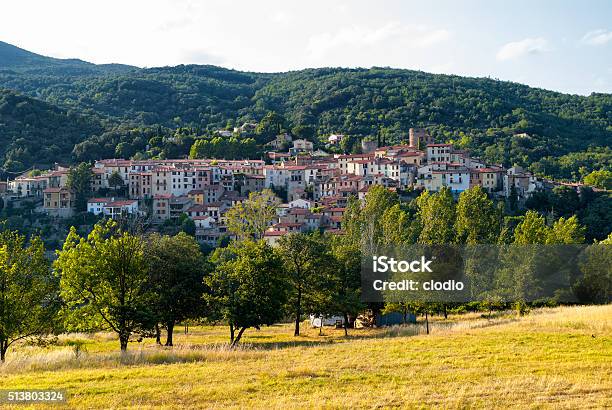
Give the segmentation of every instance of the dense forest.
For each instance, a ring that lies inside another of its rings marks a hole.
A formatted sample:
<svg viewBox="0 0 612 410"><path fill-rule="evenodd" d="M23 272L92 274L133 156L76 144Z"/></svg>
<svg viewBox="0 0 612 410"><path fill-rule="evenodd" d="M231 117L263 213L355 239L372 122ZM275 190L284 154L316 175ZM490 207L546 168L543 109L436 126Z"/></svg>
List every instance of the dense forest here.
<svg viewBox="0 0 612 410"><path fill-rule="evenodd" d="M356 69L328 68L273 74L241 72L218 67L193 65L144 69L121 65L96 65L77 60L61 60L40 56L0 42L0 88L9 89L0 93L0 162L6 170L19 171L40 162L89 160L112 156L158 156L187 155L195 139L210 139L214 130L253 121L258 122L270 112L277 112L285 129L306 128L313 130L313 138L321 142L328 133L344 133L357 139L377 137L388 143L405 141L409 127L427 127L438 141L451 141L495 163L524 165L541 174L568 179L580 179L593 170L610 169L612 160L612 94L571 95L485 78L471 78L386 68ZM255 138L259 145L266 141Z"/></svg>
<svg viewBox="0 0 612 410"><path fill-rule="evenodd" d="M84 117L79 115L72 110L66 110L39 100L18 95L13 92L0 89L0 156L3 160L5 167L10 170L18 171L37 164L49 164L59 160L65 160L76 144L91 135L95 135L103 131L103 126L94 116Z"/></svg>

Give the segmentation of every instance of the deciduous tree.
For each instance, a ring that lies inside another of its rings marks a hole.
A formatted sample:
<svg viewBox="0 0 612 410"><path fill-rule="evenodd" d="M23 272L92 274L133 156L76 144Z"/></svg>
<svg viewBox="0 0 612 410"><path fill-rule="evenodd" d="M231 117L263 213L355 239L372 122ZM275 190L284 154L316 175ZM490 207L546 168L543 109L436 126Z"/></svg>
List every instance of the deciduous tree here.
<svg viewBox="0 0 612 410"><path fill-rule="evenodd" d="M425 192L417 198L418 215L421 226L421 232L419 238L419 243L426 244L443 245L455 243L455 203L449 188L445 187L438 192L433 194Z"/></svg>
<svg viewBox="0 0 612 410"><path fill-rule="evenodd" d="M57 277L51 272L49 261L45 258L43 241L35 236L27 243L25 236L15 231L3 230L0 234L0 361L4 362L8 348L17 341L52 331L55 318L59 305L58 293L59 285Z"/></svg>
<svg viewBox="0 0 612 410"><path fill-rule="evenodd" d="M175 236L154 234L148 237L146 249L146 259L149 271L149 284L153 293L152 306L158 320L165 325L167 332L166 346L173 346L173 332L175 324L186 319L197 318L202 312L203 303L202 298L205 288L203 281L204 275L210 271L209 263L204 258L197 243L193 237L182 232Z"/></svg>
<svg viewBox="0 0 612 410"><path fill-rule="evenodd" d="M115 171L109 176L108 180L108 184L115 192L116 193L118 189L124 185L124 182L119 172Z"/></svg>
<svg viewBox="0 0 612 410"><path fill-rule="evenodd" d="M211 319L222 319L230 326L230 343L232 347L237 345L246 329L253 327L258 328L263 325L271 325L283 317L283 307L287 299L287 282L283 272L282 261L269 245L262 241L233 242L226 248L219 248L213 253L211 260L216 266L212 274L205 278L207 290L204 296Z"/></svg>
<svg viewBox="0 0 612 410"><path fill-rule="evenodd" d="M458 200L456 211L456 229L459 243L478 244L496 243L500 235L502 218L503 216L500 211L488 197L485 191L480 186L476 186L461 193Z"/></svg>
<svg viewBox="0 0 612 410"><path fill-rule="evenodd" d="M70 168L67 181L67 187L73 190L75 197L75 203L77 211L87 211L87 199L91 191L91 181L93 173L92 174L91 166L87 163L83 162L75 167Z"/></svg>
<svg viewBox="0 0 612 410"><path fill-rule="evenodd" d="M226 212L228 230L234 234L240 240L252 239L257 240L262 238L266 230L270 224L276 217L276 210L279 203L279 199L275 195L269 188L258 192L251 192L246 200L236 204Z"/></svg>
<svg viewBox="0 0 612 410"><path fill-rule="evenodd" d="M152 312L150 308L152 294L148 286L148 271L144 251L144 243L141 237L120 230L114 220L97 223L87 238L80 237L73 226L54 265L61 274L61 295L72 309L89 308L99 315L108 328L118 334L121 350L126 351L131 335L151 329L154 325Z"/></svg>
<svg viewBox="0 0 612 410"><path fill-rule="evenodd" d="M290 286L289 305L293 315L295 323L294 335L299 337L301 317L305 309L317 310L317 299L321 298L321 293L327 292L329 288L325 271L330 265L330 260L327 246L321 235L315 232L306 234L300 233L293 233L285 236L279 241L278 252L284 262L284 266Z"/></svg>
<svg viewBox="0 0 612 410"><path fill-rule="evenodd" d="M364 306L360 299L361 291L361 252L357 244L349 242L342 236L331 237L331 246L333 258L332 276L333 280L333 309L336 311L330 313L342 313L344 320L345 335L348 335L349 320L349 316L355 318Z"/></svg>
<svg viewBox="0 0 612 410"><path fill-rule="evenodd" d="M375 254L379 246L384 242L383 217L386 211L400 202L397 193L393 192L381 185L373 185L368 191L365 198L365 203L361 212L362 218L361 224L362 228L362 244L364 253L369 254Z"/></svg>

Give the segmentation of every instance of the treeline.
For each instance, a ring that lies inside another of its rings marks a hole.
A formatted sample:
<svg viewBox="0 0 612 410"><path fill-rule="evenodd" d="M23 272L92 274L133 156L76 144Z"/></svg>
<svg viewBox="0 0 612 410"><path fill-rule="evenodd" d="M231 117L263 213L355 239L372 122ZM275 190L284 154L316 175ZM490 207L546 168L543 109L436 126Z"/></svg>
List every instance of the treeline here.
<svg viewBox="0 0 612 410"><path fill-rule="evenodd" d="M257 159L262 154L256 143L254 138L245 138L237 137L225 138L217 136L218 137L202 138L197 139L192 146L189 154L190 158L212 158L235 159Z"/></svg>
<svg viewBox="0 0 612 410"><path fill-rule="evenodd" d="M430 313L440 305L426 302L399 306L389 302L386 306L364 304L361 300L361 265L363 256L373 254L387 245L484 244L529 244L568 245L585 243L584 230L575 216L549 220L533 210L520 217L504 217L503 207L492 202L479 186L463 192L456 202L448 189L433 194L425 192L408 203L401 202L397 194L377 185L368 191L364 205L351 197L342 224L344 234L300 233L285 235L273 249L261 239L275 215L277 199L271 191L256 192L227 212L228 228L237 239L217 248L206 257L193 237L183 232L173 236L143 233L138 225L124 221L102 220L88 235L80 235L72 228L52 265L47 261L42 240L34 235L29 241L18 232L7 229L0 230L0 351L3 361L9 347L23 338L63 331L89 331L107 329L116 333L123 351L134 337L156 337L161 344L161 328L167 329L166 345L172 345L173 330L177 323L190 319L224 323L230 328L230 345L235 346L247 329L269 325L290 317L295 323L294 335L300 335L300 323L305 314L343 315L346 332L357 315L366 308ZM592 251L582 269L584 274L566 289L582 303L609 303L612 296L611 253ZM523 313L528 307L527 301L518 298L516 306ZM482 299L481 308L492 308L490 300ZM608 236L603 245L612 245L612 236ZM554 297L545 303L560 303ZM539 283L526 283L536 288Z"/></svg>
<svg viewBox="0 0 612 410"><path fill-rule="evenodd" d="M0 233L0 305L0 358L4 361L9 347L20 340L39 335L65 331L91 331L105 329L116 333L122 350L126 350L130 340L136 337L156 337L161 344L161 326L166 330L166 346L172 346L174 325L189 319L226 323L230 329L230 345L236 346L246 329L275 323L289 316L296 317L296 336L303 313L340 311L353 316L362 306L359 301L359 255L335 238L316 234L287 237L276 250L262 241L244 240L233 242L205 257L194 238L184 233L173 236L140 233L111 220L98 222L90 234L81 237L73 227L52 266L45 257L42 241L36 236L29 241L16 231L5 230Z"/></svg>

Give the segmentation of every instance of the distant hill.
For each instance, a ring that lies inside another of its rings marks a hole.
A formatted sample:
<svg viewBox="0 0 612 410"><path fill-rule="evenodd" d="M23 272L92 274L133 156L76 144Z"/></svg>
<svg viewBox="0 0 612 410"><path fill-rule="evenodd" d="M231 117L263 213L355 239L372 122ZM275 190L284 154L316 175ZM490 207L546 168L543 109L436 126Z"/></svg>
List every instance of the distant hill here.
<svg viewBox="0 0 612 410"><path fill-rule="evenodd" d="M147 135L156 128L172 129L187 128L199 134L246 121L259 121L271 110L286 118L286 129L299 125L311 127L322 140L328 133L344 133L359 139L364 137L379 138L386 144L405 140L409 127L427 127L438 141L452 141L461 147L470 149L491 162L531 166L550 175L569 177L583 164L562 169L561 158L567 154L579 152L582 159L597 147L612 147L612 94L594 94L587 97L560 93L492 79L439 75L416 71L384 68L359 69L325 68L274 74L242 72L214 66L187 65L145 69L120 65L96 65L77 60L61 60L41 56L0 42L0 87L17 91L52 104L57 108L79 113L82 118L104 126L106 131L145 127ZM118 130L109 140L84 134L79 151L83 158L93 158L97 155L111 155L111 151L83 153L83 146L90 150L96 145L112 146L117 140L128 146L124 152L139 152L146 143L142 138L130 148L129 134ZM609 153L599 154L597 162L583 160L585 169L610 165ZM156 154L172 152L160 146ZM534 166L548 160L545 167Z"/></svg>
<svg viewBox="0 0 612 410"><path fill-rule="evenodd" d="M77 59L61 59L44 56L28 51L7 43L0 41L0 70L13 70L22 73L32 73L62 75L87 75L104 73L125 72L133 70L135 67L119 64L97 65Z"/></svg>

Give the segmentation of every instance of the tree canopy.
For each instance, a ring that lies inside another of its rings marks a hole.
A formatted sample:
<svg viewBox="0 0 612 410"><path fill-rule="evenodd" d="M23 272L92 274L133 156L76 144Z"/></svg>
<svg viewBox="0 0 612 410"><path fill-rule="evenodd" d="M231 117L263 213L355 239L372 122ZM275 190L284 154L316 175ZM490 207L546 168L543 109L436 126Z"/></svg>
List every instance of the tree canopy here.
<svg viewBox="0 0 612 410"><path fill-rule="evenodd" d="M61 273L61 295L71 309L82 309L100 316L107 328L118 334L121 350L126 350L131 336L145 332L153 327L154 317L150 307L153 294L148 284L149 277L145 255L145 244L141 237L121 230L113 220L99 222L85 239L80 237L73 226L53 266Z"/></svg>
<svg viewBox="0 0 612 410"><path fill-rule="evenodd" d="M29 337L48 334L54 330L54 324L59 306L59 280L52 272L48 261L45 256L43 242L39 237L34 237L28 242L24 236L15 231L4 230L0 224L0 361L4 362L8 348L16 342Z"/></svg>

